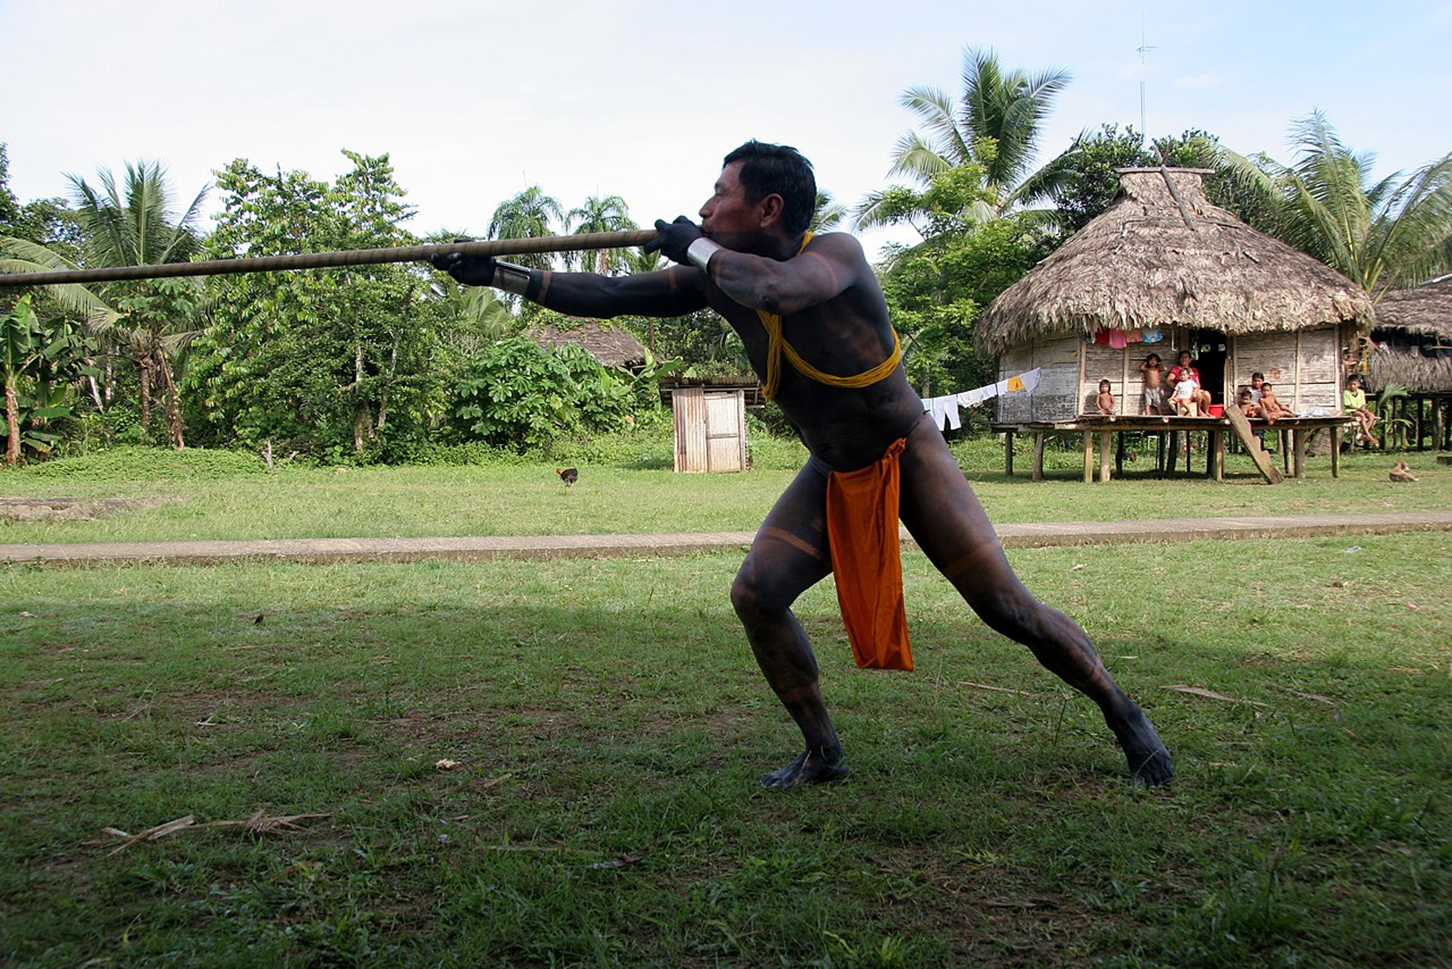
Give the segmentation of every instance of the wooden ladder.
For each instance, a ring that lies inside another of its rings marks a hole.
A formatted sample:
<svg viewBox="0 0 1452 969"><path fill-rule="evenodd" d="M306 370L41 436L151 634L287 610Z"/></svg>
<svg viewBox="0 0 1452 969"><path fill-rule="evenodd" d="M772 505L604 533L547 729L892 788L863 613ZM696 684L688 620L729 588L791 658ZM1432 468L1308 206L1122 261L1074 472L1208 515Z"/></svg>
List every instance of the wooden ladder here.
<svg viewBox="0 0 1452 969"><path fill-rule="evenodd" d="M1247 418L1236 406L1226 404L1225 414L1234 430L1266 482L1272 484L1276 484L1282 482L1282 476L1270 454L1264 449L1263 445L1252 429Z"/></svg>

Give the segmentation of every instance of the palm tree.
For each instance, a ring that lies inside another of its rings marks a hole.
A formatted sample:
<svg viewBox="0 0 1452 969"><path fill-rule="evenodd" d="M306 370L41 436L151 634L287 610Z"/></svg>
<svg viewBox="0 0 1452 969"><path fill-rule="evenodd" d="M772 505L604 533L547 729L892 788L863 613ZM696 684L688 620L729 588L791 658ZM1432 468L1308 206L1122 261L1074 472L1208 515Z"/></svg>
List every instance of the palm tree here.
<svg viewBox="0 0 1452 969"><path fill-rule="evenodd" d="M819 190L816 196L813 215L810 222L809 229L814 232L828 232L836 229L845 222L849 214L847 208L843 204L836 202L831 193Z"/></svg>
<svg viewBox="0 0 1452 969"><path fill-rule="evenodd" d="M1018 203L1047 195L1052 187L1050 171L1030 172L1043 119L1072 76L1065 70L1050 70L1031 75L1021 70L1004 73L995 52L969 49L964 52L961 95L956 102L943 90L926 86L909 88L900 98L900 103L919 116L924 132L908 132L897 142L889 175L908 175L924 186L930 185L934 176L953 168L975 165L982 167L984 184L994 198L994 214L1003 214ZM857 208L856 226L879 225L881 193L870 196Z"/></svg>
<svg viewBox="0 0 1452 969"><path fill-rule="evenodd" d="M1268 203L1271 233L1349 276L1376 299L1389 290L1412 286L1452 269L1452 152L1406 176L1400 171L1368 185L1374 154L1355 154L1341 141L1320 110L1292 123L1291 134L1299 156L1291 166L1283 166L1263 155L1248 158L1226 151L1226 161L1241 185Z"/></svg>
<svg viewBox="0 0 1452 969"><path fill-rule="evenodd" d="M136 266L187 261L201 246L196 228L207 189L203 188L178 218L172 210L164 170L159 162L127 163L124 185L119 185L109 170L98 170L101 192L76 175L69 176L82 232L85 262L89 267ZM139 283L113 283L102 290L102 299L118 314L97 327L101 334L128 348L136 358L140 379L140 415L143 426L148 425L153 385L162 390L169 439L177 449L184 446L182 417L177 389L175 359L196 332L194 325L200 308L200 286L192 279L173 279Z"/></svg>
<svg viewBox="0 0 1452 969"><path fill-rule="evenodd" d="M626 231L638 229L637 225L629 216L628 205L618 194L604 197L589 196L581 207L571 210L565 218L573 234ZM613 249L599 249L593 253L594 271L606 275L613 275L627 267L625 250ZM567 264L573 261L584 268L592 257L584 251L566 255Z"/></svg>
<svg viewBox="0 0 1452 969"><path fill-rule="evenodd" d="M532 186L497 206L488 228L488 236L492 239L515 239L554 235L553 224L564 221L563 209L557 200L544 194L539 186ZM552 266L550 253L521 255L517 257L519 263L533 268L548 269Z"/></svg>

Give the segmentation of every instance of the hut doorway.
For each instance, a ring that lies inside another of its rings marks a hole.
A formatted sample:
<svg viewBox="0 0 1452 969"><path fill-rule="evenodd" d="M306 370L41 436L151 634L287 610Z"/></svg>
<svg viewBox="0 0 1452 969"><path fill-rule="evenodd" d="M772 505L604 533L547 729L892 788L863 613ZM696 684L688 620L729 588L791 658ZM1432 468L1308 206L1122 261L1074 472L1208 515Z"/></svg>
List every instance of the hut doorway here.
<svg viewBox="0 0 1452 969"><path fill-rule="evenodd" d="M1211 393L1212 403L1225 404L1227 400L1226 371L1228 339L1225 334L1211 330L1194 330L1192 334L1191 350L1201 377L1202 386Z"/></svg>

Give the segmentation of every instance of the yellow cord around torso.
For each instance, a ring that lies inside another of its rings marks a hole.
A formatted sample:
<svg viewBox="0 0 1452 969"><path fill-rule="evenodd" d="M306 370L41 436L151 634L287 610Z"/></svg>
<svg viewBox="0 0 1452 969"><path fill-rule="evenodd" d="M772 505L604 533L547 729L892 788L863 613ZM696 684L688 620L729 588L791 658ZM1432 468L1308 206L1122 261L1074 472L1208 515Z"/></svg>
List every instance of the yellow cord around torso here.
<svg viewBox="0 0 1452 969"><path fill-rule="evenodd" d="M782 316L758 309L757 313L769 338L766 372L763 394L768 399L774 399L779 389L783 354L797 371L812 380L830 386L849 389L866 387L883 380L893 372L901 358L901 345L897 332L893 329L894 347L889 357L873 368L851 376L841 376L825 373L804 360L782 335ZM807 232L798 255L804 250L813 237L813 233Z"/></svg>

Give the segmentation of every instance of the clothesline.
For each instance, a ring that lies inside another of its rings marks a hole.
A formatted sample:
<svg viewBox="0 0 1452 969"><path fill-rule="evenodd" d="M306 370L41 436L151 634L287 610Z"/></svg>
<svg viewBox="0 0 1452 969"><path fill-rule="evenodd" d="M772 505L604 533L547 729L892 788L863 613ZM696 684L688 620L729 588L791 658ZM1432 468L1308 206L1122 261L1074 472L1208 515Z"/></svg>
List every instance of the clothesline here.
<svg viewBox="0 0 1452 969"><path fill-rule="evenodd" d="M1034 369L1016 376L964 392L923 399L924 410L931 413L937 427L942 430L946 421L948 429L961 429L960 407L976 406L1001 394L1020 391L1032 392L1039 385L1041 378L1041 368Z"/></svg>

